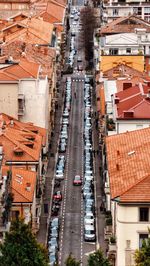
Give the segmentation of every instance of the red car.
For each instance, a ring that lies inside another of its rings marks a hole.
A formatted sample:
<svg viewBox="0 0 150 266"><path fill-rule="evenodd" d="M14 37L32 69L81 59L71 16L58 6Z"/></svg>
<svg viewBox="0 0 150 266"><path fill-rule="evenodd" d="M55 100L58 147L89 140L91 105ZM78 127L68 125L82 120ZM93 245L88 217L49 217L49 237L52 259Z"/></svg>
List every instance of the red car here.
<svg viewBox="0 0 150 266"><path fill-rule="evenodd" d="M53 196L53 199L56 200L61 201L62 199L62 195L61 191L56 191Z"/></svg>
<svg viewBox="0 0 150 266"><path fill-rule="evenodd" d="M83 185L82 184L81 176L80 175L76 175L74 178L73 183L73 185L79 186Z"/></svg>

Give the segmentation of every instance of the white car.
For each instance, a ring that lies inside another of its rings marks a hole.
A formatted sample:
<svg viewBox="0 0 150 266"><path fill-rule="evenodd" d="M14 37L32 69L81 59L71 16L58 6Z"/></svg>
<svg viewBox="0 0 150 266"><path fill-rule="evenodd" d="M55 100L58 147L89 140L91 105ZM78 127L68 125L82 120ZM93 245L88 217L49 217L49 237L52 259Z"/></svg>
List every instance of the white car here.
<svg viewBox="0 0 150 266"><path fill-rule="evenodd" d="M84 240L86 241L90 241L95 242L96 238L95 232L95 228L94 225L85 225L84 228Z"/></svg>
<svg viewBox="0 0 150 266"><path fill-rule="evenodd" d="M62 170L56 170L56 174L55 177L56 179L60 179L60 180L64 179L64 174Z"/></svg>
<svg viewBox="0 0 150 266"><path fill-rule="evenodd" d="M95 218L92 212L87 212L84 217L84 225L94 225L95 221Z"/></svg>

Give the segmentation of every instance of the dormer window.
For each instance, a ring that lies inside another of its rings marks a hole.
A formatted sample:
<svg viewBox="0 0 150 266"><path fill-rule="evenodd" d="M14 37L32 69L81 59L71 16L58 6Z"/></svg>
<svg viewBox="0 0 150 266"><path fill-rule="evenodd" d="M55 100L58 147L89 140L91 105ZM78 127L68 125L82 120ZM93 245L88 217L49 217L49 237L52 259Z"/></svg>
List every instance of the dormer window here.
<svg viewBox="0 0 150 266"><path fill-rule="evenodd" d="M18 147L17 146L14 150L14 154L17 156L22 156L23 154L23 150Z"/></svg>

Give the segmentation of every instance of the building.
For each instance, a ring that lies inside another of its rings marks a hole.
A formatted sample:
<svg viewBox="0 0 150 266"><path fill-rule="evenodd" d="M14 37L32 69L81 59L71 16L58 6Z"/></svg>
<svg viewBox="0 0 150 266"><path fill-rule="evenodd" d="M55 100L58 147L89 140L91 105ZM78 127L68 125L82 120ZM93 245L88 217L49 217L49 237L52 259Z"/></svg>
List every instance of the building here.
<svg viewBox="0 0 150 266"><path fill-rule="evenodd" d="M0 128L1 132L0 137L0 165L1 169L0 180L1 187L0 194L1 198L0 211L0 223L1 239L4 235L4 234L9 228L11 220L18 215L25 218L26 222L31 221L33 226L33 231L35 232L39 229L40 220L42 197L45 180L44 171L45 167L45 163L43 160L43 154L45 153L46 141L46 129L35 126L31 123L23 123L10 116L1 113L0 118ZM11 200L12 210L9 205L8 204ZM13 194L13 200L11 195Z"/></svg>
<svg viewBox="0 0 150 266"><path fill-rule="evenodd" d="M134 14L135 15L144 20L150 22L150 11L149 0L107 0L103 0L102 9L102 19L103 23L108 23L119 17L122 17Z"/></svg>
<svg viewBox="0 0 150 266"><path fill-rule="evenodd" d="M106 137L106 156L104 178L106 197L106 209L111 210L112 218L112 233L116 241L113 247L110 242L108 256L115 255L115 266L134 266L134 254L135 250L141 248L142 240L148 238L149 233L148 229L150 222L150 198L149 194L150 184L150 172L149 168L150 160L150 128L144 128L146 129L137 130L112 136Z"/></svg>
<svg viewBox="0 0 150 266"><path fill-rule="evenodd" d="M53 99L49 99L49 89L48 80L46 76L41 77L40 72L40 68L39 64L31 62L23 58L17 63L13 64L5 64L1 65L0 76L0 97L1 99L0 108L2 112L12 116L17 119L23 122L27 122L29 121L34 123L43 128L49 129L49 114L50 112L49 101ZM38 119L40 115L40 120Z"/></svg>
<svg viewBox="0 0 150 266"><path fill-rule="evenodd" d="M112 97L112 102L113 108L112 106L113 114L113 120L115 124L116 133L122 133L128 131L150 127L150 88L149 83L144 84L140 83L137 85L127 88L127 86L130 86L130 83L124 83L124 90L114 94Z"/></svg>

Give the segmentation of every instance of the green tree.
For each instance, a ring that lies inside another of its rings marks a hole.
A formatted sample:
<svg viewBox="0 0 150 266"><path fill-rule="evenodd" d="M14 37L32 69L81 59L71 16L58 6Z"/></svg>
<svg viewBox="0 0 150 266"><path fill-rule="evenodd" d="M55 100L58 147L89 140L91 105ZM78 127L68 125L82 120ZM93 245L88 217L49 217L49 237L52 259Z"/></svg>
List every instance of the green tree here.
<svg viewBox="0 0 150 266"><path fill-rule="evenodd" d="M36 239L32 233L30 226L30 225L25 224L22 220L16 219L18 220L13 221L9 232L7 233L3 244L0 245L0 266L48 266L48 258L46 249L36 241Z"/></svg>
<svg viewBox="0 0 150 266"><path fill-rule="evenodd" d="M65 265L68 266L79 266L80 265L80 261L76 261L76 259L72 256L71 252L65 262Z"/></svg>
<svg viewBox="0 0 150 266"><path fill-rule="evenodd" d="M146 239L148 240L143 240L142 247L140 250L136 250L135 255L135 260L136 266L150 266L150 238Z"/></svg>
<svg viewBox="0 0 150 266"><path fill-rule="evenodd" d="M88 266L111 266L111 265L108 259L104 257L103 252L100 248L99 250L98 250L93 253L89 255L88 260Z"/></svg>

